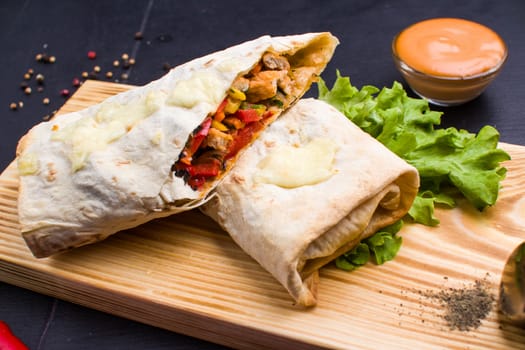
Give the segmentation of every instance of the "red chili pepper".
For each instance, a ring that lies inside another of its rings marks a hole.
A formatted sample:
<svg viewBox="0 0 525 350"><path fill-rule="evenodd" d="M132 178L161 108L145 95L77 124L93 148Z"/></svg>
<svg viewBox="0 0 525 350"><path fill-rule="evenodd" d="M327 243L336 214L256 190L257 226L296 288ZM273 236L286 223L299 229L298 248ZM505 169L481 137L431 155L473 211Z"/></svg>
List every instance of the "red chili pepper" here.
<svg viewBox="0 0 525 350"><path fill-rule="evenodd" d="M29 350L29 348L19 339L12 333L8 325L4 322L0 320L0 350Z"/></svg>
<svg viewBox="0 0 525 350"><path fill-rule="evenodd" d="M242 121L246 123L255 122L253 121L258 121L262 118L261 117L258 112L254 109L240 109L236 111L235 116L236 117Z"/></svg>

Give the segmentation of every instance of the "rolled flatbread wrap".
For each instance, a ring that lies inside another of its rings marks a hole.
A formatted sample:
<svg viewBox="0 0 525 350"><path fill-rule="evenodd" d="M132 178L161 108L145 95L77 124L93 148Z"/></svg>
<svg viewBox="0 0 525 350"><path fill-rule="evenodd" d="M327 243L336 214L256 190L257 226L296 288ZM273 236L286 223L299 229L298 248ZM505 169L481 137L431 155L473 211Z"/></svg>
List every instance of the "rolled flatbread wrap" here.
<svg viewBox="0 0 525 350"><path fill-rule="evenodd" d="M35 257L44 257L79 246L99 241L121 230L134 227L147 221L197 207L208 199L216 184L230 169L241 152L271 123L305 93L330 60L339 41L329 33L310 33L300 35L277 37L265 36L194 60L174 68L160 79L109 98L101 103L80 111L57 116L32 128L20 141L17 150L18 167L20 178L18 209L23 237Z"/></svg>
<svg viewBox="0 0 525 350"><path fill-rule="evenodd" d="M298 305L313 306L317 300L317 274L319 268L355 246L381 228L397 221L407 213L418 191L419 177L416 170L350 121L333 107L324 102L313 99L303 99L285 113L262 134L240 157L232 170L216 188L216 196L199 209L216 220L241 248L275 277L289 292Z"/></svg>

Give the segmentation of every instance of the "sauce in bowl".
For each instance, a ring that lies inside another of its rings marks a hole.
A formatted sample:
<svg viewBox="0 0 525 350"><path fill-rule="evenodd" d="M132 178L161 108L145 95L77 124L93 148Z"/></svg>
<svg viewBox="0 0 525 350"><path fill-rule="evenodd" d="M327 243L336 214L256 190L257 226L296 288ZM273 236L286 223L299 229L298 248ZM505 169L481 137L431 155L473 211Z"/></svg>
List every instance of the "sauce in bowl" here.
<svg viewBox="0 0 525 350"><path fill-rule="evenodd" d="M499 35L489 28L478 23L462 19L452 18L436 18L417 23L404 30L398 37L396 41L396 51L400 58L408 65L418 71L437 76L464 77L476 75L487 71L498 65L502 60L506 51L505 45Z"/></svg>
<svg viewBox="0 0 525 350"><path fill-rule="evenodd" d="M499 35L491 29L478 23L463 19L455 18L435 18L415 23L402 31L393 39L392 48L395 62L407 82L417 94L438 105L453 105L462 103L477 97L496 76L507 57L507 47Z"/></svg>

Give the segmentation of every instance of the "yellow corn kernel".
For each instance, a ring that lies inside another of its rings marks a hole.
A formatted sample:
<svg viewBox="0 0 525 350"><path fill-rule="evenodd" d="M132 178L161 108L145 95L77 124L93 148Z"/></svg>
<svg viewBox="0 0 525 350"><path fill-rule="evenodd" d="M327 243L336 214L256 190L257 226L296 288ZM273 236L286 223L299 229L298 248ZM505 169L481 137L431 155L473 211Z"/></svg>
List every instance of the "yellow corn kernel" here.
<svg viewBox="0 0 525 350"><path fill-rule="evenodd" d="M212 120L212 122L211 127L216 129L220 131L227 131L228 129L228 127L222 123L216 120Z"/></svg>
<svg viewBox="0 0 525 350"><path fill-rule="evenodd" d="M227 98L227 103L224 109L224 112L228 114L232 114L236 112L239 108L241 104L241 101L239 100L235 100L231 98Z"/></svg>
<svg viewBox="0 0 525 350"><path fill-rule="evenodd" d="M234 99L242 101L246 100L246 95L241 91L233 87L231 87L228 92L228 95Z"/></svg>

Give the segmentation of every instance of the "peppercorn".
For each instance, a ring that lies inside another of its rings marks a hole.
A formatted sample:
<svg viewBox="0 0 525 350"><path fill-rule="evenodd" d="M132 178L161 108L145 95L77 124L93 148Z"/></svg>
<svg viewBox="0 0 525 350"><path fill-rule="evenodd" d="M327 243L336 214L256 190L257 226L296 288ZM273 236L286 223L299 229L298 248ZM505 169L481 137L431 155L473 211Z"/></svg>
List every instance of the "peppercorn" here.
<svg viewBox="0 0 525 350"><path fill-rule="evenodd" d="M127 80L128 78L128 74L124 73L121 75L121 79L123 80Z"/></svg>
<svg viewBox="0 0 525 350"><path fill-rule="evenodd" d="M38 84L43 84L44 82L44 75L42 74L37 74L35 78Z"/></svg>
<svg viewBox="0 0 525 350"><path fill-rule="evenodd" d="M24 89L24 93L27 95L30 95L32 91L31 87L27 86L29 87L27 87Z"/></svg>
<svg viewBox="0 0 525 350"><path fill-rule="evenodd" d="M44 105L48 105L50 103L50 99L46 97L46 99L45 97L42 101Z"/></svg>
<svg viewBox="0 0 525 350"><path fill-rule="evenodd" d="M128 60L129 59L129 55L127 53L123 53L121 57L123 60Z"/></svg>
<svg viewBox="0 0 525 350"><path fill-rule="evenodd" d="M134 58L130 58L128 61L130 65L134 65L136 62Z"/></svg>
<svg viewBox="0 0 525 350"><path fill-rule="evenodd" d="M23 91L24 90L30 85L25 81L24 81L20 83L20 87Z"/></svg>
<svg viewBox="0 0 525 350"><path fill-rule="evenodd" d="M36 61L41 62L43 59L43 54L40 53L36 55L35 58Z"/></svg>
<svg viewBox="0 0 525 350"><path fill-rule="evenodd" d="M134 39L137 40L142 40L143 38L143 33L139 31L140 32L136 32L134 36Z"/></svg>
<svg viewBox="0 0 525 350"><path fill-rule="evenodd" d="M25 107L24 106L24 105L23 101L19 101L18 103L18 107L21 108Z"/></svg>
<svg viewBox="0 0 525 350"><path fill-rule="evenodd" d="M162 67L164 71L169 71L171 69L171 65L169 63L165 62Z"/></svg>
<svg viewBox="0 0 525 350"><path fill-rule="evenodd" d="M94 72L99 73L101 71L101 67L100 66L96 66L93 68Z"/></svg>
<svg viewBox="0 0 525 350"><path fill-rule="evenodd" d="M110 71L109 70L106 74L106 78L111 79L113 77L113 73Z"/></svg>
<svg viewBox="0 0 525 350"><path fill-rule="evenodd" d="M60 92L60 94L64 97L65 97L69 96L70 92L68 89L62 89Z"/></svg>
<svg viewBox="0 0 525 350"><path fill-rule="evenodd" d="M85 71L81 73L82 78L87 78L89 77L89 73L86 71Z"/></svg>
<svg viewBox="0 0 525 350"><path fill-rule="evenodd" d="M93 60L95 59L97 55L95 51L88 51L87 56L89 59Z"/></svg>
<svg viewBox="0 0 525 350"><path fill-rule="evenodd" d="M113 64L114 67L118 67L120 64L121 63L117 60L115 60L114 59Z"/></svg>
<svg viewBox="0 0 525 350"><path fill-rule="evenodd" d="M26 73L25 72L24 77L25 80L29 80L31 77L32 76L28 73Z"/></svg>
<svg viewBox="0 0 525 350"><path fill-rule="evenodd" d="M77 87L81 85L81 81L77 78L74 78L72 82L72 85L75 87ZM87 71L86 73L86 78L87 76Z"/></svg>
<svg viewBox="0 0 525 350"><path fill-rule="evenodd" d="M54 63L56 62L56 58L55 56L51 56L48 58L48 62L50 63Z"/></svg>
<svg viewBox="0 0 525 350"><path fill-rule="evenodd" d="M18 104L14 102L11 102L9 106L10 109L13 110L17 110L18 106Z"/></svg>
<svg viewBox="0 0 525 350"><path fill-rule="evenodd" d="M31 68L29 68L27 72L28 73L32 75L34 74L34 70Z"/></svg>

